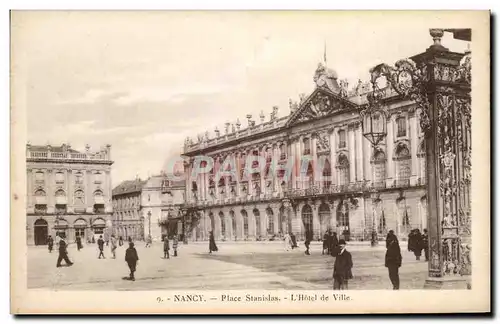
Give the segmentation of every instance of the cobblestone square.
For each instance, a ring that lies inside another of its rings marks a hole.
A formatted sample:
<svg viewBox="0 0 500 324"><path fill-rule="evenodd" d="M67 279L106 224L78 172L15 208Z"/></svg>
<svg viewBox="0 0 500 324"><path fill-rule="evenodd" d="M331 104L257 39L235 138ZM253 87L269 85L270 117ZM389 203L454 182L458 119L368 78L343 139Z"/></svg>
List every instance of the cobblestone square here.
<svg viewBox="0 0 500 324"><path fill-rule="evenodd" d="M317 242L311 243L311 255L305 256L303 242L299 242L299 249L284 251L282 242L256 242L234 243L218 242L219 252L209 255L207 242L191 242L186 245L180 243L178 257L173 257L171 252L170 259L163 259L162 244L157 242L147 249L143 242L137 242L136 247L140 258L134 282L121 279L129 273L124 259L125 245L117 248L117 258L112 260L109 246L104 248L106 259L98 259L98 250L95 244L85 245L81 251L77 251L76 246L72 243L67 250L73 266L56 268L57 249L50 254L45 246L30 246L28 250L28 289L78 290L186 290L195 289L212 290L265 289L311 290L332 289L333 256L321 255L321 244ZM354 278L349 282L349 289L392 289L384 263L385 247L382 241L378 247L372 248L368 242L350 244L347 249L352 253L354 266L353 271ZM401 289L419 289L423 287L427 272L427 263L423 261L416 261L414 256L406 250L406 246L402 243L403 264L400 270Z"/></svg>

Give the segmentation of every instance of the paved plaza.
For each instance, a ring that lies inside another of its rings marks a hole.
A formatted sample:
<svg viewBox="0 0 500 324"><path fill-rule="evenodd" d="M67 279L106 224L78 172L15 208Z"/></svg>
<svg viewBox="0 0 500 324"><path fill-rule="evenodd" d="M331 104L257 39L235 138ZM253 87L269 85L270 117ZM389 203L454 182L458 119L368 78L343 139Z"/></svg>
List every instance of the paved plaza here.
<svg viewBox="0 0 500 324"><path fill-rule="evenodd" d="M162 243L154 243L152 247L146 248L144 242L136 242L139 259L135 281L128 281L121 278L128 275L128 269L124 259L126 245L117 248L117 259L112 259L109 247L105 247L106 259L98 259L98 250L96 244L85 245L81 251L77 251L75 244L70 244L68 250L70 259L74 262L73 266L56 268L57 250L49 253L46 246L29 246L28 251L28 287L34 289L79 290L190 290L205 289L209 290L242 289L308 289L315 290L332 288L333 257L321 254L321 242L314 242L311 246L311 256L304 255L304 246L299 241L299 248L292 251L284 251L282 242L248 242L234 243L218 242L219 252L208 255L208 242L194 242L179 245L179 256L163 259ZM354 278L349 283L349 289L393 289L384 266L385 245L382 241L378 247L372 248L365 242L348 244L348 249L352 254L354 266L353 271ZM407 251L406 245L402 244L403 265L400 270L401 289L422 289L427 273L427 263L423 261L416 261L414 255Z"/></svg>

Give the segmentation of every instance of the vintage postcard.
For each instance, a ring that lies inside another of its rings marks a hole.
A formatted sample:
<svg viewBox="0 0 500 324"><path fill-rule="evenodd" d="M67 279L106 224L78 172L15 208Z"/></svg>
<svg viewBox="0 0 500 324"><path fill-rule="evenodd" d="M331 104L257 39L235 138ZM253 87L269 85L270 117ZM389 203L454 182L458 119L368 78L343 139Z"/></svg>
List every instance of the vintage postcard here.
<svg viewBox="0 0 500 324"><path fill-rule="evenodd" d="M490 150L490 12L484 11L16 11L11 11L11 312L17 314L313 314L490 312Z"/></svg>

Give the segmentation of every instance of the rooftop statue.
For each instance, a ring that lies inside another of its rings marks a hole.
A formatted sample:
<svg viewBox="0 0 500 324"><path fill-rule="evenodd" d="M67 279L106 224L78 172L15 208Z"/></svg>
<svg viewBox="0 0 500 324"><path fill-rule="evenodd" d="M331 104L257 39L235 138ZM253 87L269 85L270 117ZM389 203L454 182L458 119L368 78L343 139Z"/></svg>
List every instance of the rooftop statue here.
<svg viewBox="0 0 500 324"><path fill-rule="evenodd" d="M331 91L335 93L340 93L340 88L337 82L338 76L336 72L332 69L328 68L321 63L319 63L314 75L313 79L317 86L317 87L321 87L326 88Z"/></svg>

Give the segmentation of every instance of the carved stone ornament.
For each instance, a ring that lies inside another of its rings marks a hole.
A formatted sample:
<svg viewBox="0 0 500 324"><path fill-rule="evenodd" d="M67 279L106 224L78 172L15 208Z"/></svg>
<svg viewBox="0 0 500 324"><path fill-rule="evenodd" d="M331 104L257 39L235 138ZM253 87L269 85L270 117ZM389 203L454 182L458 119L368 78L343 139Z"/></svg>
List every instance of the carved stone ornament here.
<svg viewBox="0 0 500 324"><path fill-rule="evenodd" d="M345 103L338 99L332 97L320 92L318 92L312 99L308 101L304 107L302 107L296 120L300 122L321 118L328 115L338 111L344 110L346 107Z"/></svg>
<svg viewBox="0 0 500 324"><path fill-rule="evenodd" d="M340 92L340 88L337 82L337 77L338 79L337 73L333 70L328 68L321 63L319 63L314 75L313 80L316 83L317 87L322 87L327 89L337 94Z"/></svg>

